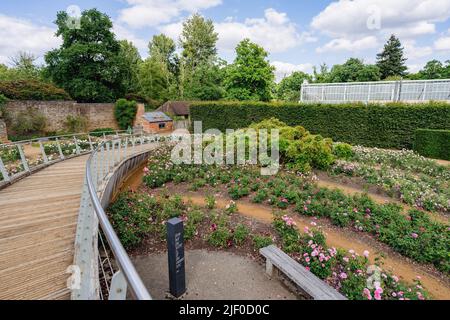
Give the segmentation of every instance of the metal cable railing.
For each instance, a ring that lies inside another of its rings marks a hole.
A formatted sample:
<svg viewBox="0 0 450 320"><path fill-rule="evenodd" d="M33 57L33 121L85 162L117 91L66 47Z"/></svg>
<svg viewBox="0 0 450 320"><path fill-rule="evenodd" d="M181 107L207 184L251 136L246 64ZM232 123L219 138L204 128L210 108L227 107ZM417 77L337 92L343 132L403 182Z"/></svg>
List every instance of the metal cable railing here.
<svg viewBox="0 0 450 320"><path fill-rule="evenodd" d="M103 131L101 132L83 133L45 137L2 144L0 144L0 186L13 181L21 176L44 166L76 156L92 152L101 142L112 136L126 133L128 131Z"/></svg>
<svg viewBox="0 0 450 320"><path fill-rule="evenodd" d="M136 270L113 228L103 207L101 197L106 191L106 183L118 167L125 161L130 159L139 154L145 153L157 145L161 138L155 135L144 136L125 135L100 143L87 160L85 183L83 189L75 247L75 264L80 270L81 277L80 286L72 291L72 299L95 299L108 297L109 300L125 299L128 287L136 299L148 301L151 297ZM98 251L98 240L100 240L100 247L105 256L103 260ZM108 251L114 256L114 263L111 262ZM114 270L113 264L117 266L118 271ZM101 288L100 279L104 286ZM105 241L110 248L106 248Z"/></svg>

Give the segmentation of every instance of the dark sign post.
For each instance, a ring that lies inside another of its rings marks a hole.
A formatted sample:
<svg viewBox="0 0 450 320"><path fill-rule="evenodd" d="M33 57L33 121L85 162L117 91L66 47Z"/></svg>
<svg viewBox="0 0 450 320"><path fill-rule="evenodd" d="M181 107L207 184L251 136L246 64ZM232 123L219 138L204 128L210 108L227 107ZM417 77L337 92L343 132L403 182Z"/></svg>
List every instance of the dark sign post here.
<svg viewBox="0 0 450 320"><path fill-rule="evenodd" d="M172 218L167 223L167 234L168 256L169 273L170 293L177 298L184 294L186 290L185 279L185 265L183 221L178 218Z"/></svg>

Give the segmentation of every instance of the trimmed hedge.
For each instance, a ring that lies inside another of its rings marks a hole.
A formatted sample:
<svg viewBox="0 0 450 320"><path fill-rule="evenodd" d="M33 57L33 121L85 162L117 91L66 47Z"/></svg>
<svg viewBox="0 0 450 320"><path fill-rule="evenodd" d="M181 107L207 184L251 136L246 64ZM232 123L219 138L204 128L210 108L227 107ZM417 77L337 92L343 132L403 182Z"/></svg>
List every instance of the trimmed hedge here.
<svg viewBox="0 0 450 320"><path fill-rule="evenodd" d="M356 145L385 148L406 148L411 149L413 145L415 130L420 128L443 129L450 129L450 104L433 102L421 104L406 104L394 103L385 105L381 104L329 104L268 103L256 102L231 102L218 101L214 102L193 102L190 107L191 121L203 121L203 129L216 128L224 132L226 128L233 129L244 128L255 122L274 117L291 126L301 125L314 134L320 134L325 137L329 137L336 141L345 142Z"/></svg>
<svg viewBox="0 0 450 320"><path fill-rule="evenodd" d="M60 100L71 100L71 98L67 92L62 89L55 86L51 84L45 82L34 80L16 80L14 81L0 81L0 94L2 94L6 97L12 100L37 100L41 101Z"/></svg>
<svg viewBox="0 0 450 320"><path fill-rule="evenodd" d="M439 159L450 160L450 130L441 130L421 129L416 130L414 145L414 151L418 152L421 155L426 157Z"/></svg>

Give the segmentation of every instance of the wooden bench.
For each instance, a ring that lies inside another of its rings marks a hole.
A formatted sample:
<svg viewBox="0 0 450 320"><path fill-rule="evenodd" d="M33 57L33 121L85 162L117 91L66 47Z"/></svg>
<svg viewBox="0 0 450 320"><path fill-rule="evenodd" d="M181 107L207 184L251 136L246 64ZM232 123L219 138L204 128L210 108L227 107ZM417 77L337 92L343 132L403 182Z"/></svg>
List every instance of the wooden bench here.
<svg viewBox="0 0 450 320"><path fill-rule="evenodd" d="M260 254L266 258L266 273L272 276L273 274L273 267L275 266L278 270L284 274L305 292L315 300L347 300L347 298L313 274L312 272L306 270L302 265L298 263L277 247L271 244L270 246L260 249Z"/></svg>

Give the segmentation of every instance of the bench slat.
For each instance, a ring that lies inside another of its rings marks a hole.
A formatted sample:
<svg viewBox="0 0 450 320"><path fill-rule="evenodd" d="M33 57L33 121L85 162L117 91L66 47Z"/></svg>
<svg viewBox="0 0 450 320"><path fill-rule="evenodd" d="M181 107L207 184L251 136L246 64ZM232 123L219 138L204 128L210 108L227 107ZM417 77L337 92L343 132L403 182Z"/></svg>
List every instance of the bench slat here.
<svg viewBox="0 0 450 320"><path fill-rule="evenodd" d="M260 249L260 253L281 271L312 297L317 300L347 300L346 297L327 284L294 260L276 246L272 245L267 247Z"/></svg>

